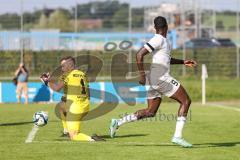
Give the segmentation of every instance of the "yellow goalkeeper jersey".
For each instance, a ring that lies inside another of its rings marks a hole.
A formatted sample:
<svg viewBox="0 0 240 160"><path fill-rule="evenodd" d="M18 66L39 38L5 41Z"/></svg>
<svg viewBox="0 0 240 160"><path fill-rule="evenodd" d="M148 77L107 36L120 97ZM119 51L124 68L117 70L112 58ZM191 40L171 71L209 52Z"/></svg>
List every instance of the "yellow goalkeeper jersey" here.
<svg viewBox="0 0 240 160"><path fill-rule="evenodd" d="M62 75L61 78L61 79L64 83L64 94L65 94L67 99L70 99L74 101L79 99L80 98L89 98L89 92L88 87L89 89L88 81L86 75L82 71L78 70L75 69L68 73Z"/></svg>

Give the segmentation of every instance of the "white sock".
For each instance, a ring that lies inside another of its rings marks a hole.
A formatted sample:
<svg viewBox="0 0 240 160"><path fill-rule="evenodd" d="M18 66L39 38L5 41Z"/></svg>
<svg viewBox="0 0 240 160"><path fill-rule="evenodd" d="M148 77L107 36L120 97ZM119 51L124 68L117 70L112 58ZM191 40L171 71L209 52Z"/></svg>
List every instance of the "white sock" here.
<svg viewBox="0 0 240 160"><path fill-rule="evenodd" d="M118 124L118 126L120 126L124 124L125 123L132 122L137 120L137 116L134 114L129 114L131 115L127 115L122 118L117 120Z"/></svg>
<svg viewBox="0 0 240 160"><path fill-rule="evenodd" d="M64 128L63 133L66 134L68 133L68 130Z"/></svg>
<svg viewBox="0 0 240 160"><path fill-rule="evenodd" d="M180 116L182 117L178 117L177 120L176 124L176 128L175 132L174 137L181 138L182 138L182 132L184 125L186 121L186 117Z"/></svg>

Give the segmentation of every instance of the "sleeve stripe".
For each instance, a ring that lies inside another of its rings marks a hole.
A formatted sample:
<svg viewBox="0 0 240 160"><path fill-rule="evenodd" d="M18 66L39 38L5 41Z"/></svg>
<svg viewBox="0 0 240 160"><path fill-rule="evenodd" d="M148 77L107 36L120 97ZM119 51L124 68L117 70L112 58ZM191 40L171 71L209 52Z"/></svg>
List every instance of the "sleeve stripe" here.
<svg viewBox="0 0 240 160"><path fill-rule="evenodd" d="M148 43L145 44L149 47L150 47L153 52L154 50L154 48Z"/></svg>

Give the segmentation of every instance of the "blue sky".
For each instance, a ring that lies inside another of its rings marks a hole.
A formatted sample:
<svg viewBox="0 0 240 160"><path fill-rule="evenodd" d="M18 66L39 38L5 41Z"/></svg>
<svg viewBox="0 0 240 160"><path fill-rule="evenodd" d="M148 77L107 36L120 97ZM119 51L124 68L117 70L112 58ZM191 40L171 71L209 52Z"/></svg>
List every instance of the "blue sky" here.
<svg viewBox="0 0 240 160"><path fill-rule="evenodd" d="M32 11L35 9L39 9L44 7L45 6L51 8L56 8L60 7L69 8L73 7L76 3L85 3L90 2L96 0L22 0L23 2L23 7L24 11ZM219 10L237 10L240 3L240 0L194 0L192 1L197 1L197 3L205 8L209 8ZM147 0L149 1L143 0L118 0L121 2L129 2L133 7L152 6L158 5L165 2L174 2L191 1L189 0ZM0 14L8 12L20 12L20 4L21 0L0 0L1 1L0 10ZM98 0L101 1L105 1L103 0Z"/></svg>

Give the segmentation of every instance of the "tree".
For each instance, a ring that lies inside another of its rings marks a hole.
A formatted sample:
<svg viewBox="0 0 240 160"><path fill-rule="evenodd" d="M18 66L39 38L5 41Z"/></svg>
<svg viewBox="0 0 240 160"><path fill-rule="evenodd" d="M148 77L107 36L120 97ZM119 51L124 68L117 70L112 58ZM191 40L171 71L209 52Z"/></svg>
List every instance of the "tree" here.
<svg viewBox="0 0 240 160"><path fill-rule="evenodd" d="M77 14L78 18L82 18L89 19L87 18L96 19L100 19L111 18L120 7L122 5L117 1L111 1L107 0L109 1L102 1L104 2L98 1L96 1L85 4L78 4L77 7ZM73 19L75 12L75 7L73 7L71 12L72 16L71 16Z"/></svg>
<svg viewBox="0 0 240 160"><path fill-rule="evenodd" d="M144 8L132 8L132 27L135 28L143 28L144 24Z"/></svg>
<svg viewBox="0 0 240 160"><path fill-rule="evenodd" d="M55 10L52 14L51 12L48 23L49 24L49 28L57 28L61 30L62 31L70 31L74 30L70 28L72 28L69 22L70 17L69 16L65 11L61 9L59 9Z"/></svg>
<svg viewBox="0 0 240 160"><path fill-rule="evenodd" d="M118 9L120 10L116 11L112 19L113 27L116 28L121 29L119 28L123 29L121 28L127 28L128 26L129 9L129 5L128 4L124 4Z"/></svg>
<svg viewBox="0 0 240 160"><path fill-rule="evenodd" d="M1 25L3 29L19 29L20 27L20 16L16 14L11 14L8 13L0 15L0 25Z"/></svg>
<svg viewBox="0 0 240 160"><path fill-rule="evenodd" d="M48 28L48 18L47 17L43 12L40 17L39 22L36 26L35 28Z"/></svg>

